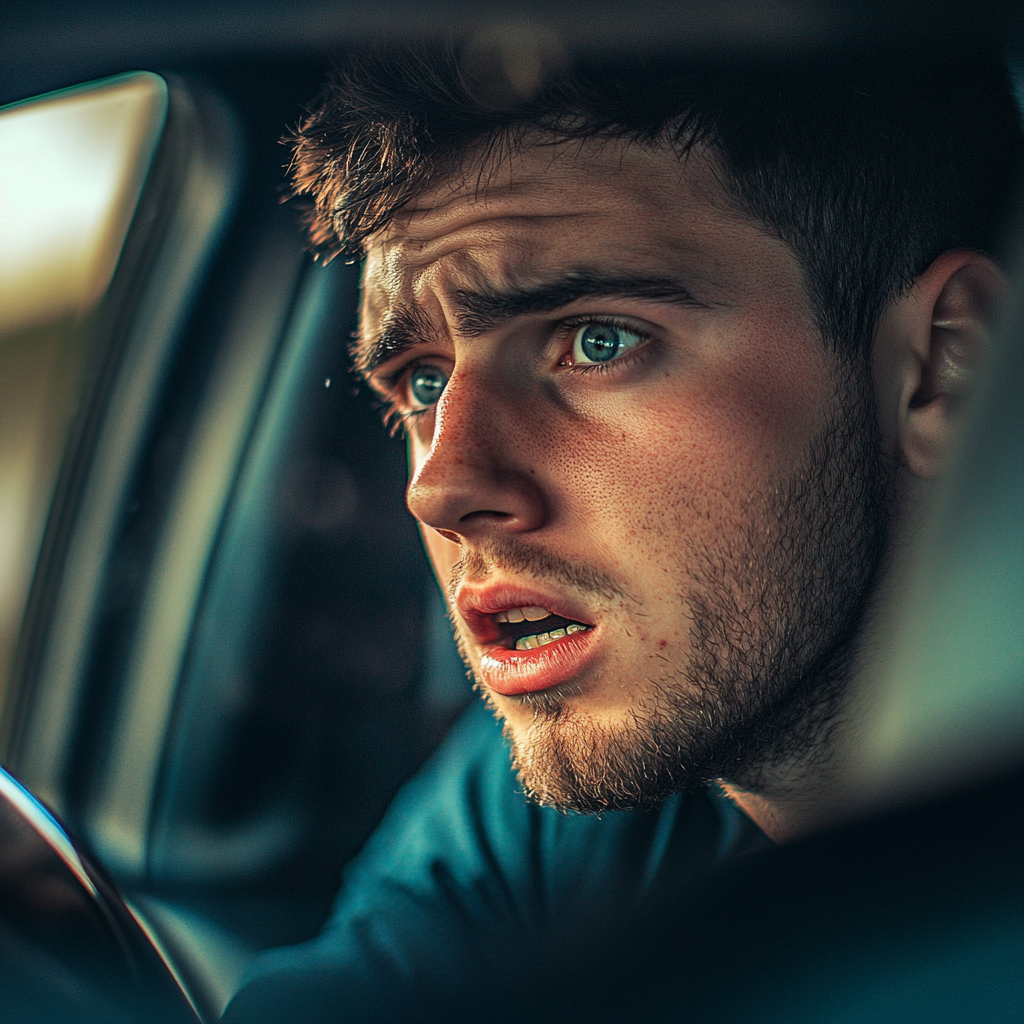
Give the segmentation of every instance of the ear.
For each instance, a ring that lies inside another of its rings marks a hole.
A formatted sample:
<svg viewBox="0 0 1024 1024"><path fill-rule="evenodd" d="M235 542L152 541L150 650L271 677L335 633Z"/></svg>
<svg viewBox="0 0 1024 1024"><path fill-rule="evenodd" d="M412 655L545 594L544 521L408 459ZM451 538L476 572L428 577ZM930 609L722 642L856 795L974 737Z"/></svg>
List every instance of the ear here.
<svg viewBox="0 0 1024 1024"><path fill-rule="evenodd" d="M1008 284L1005 276L993 259L975 251L957 250L941 255L916 279L911 289L888 307L880 321L873 350L873 373L883 430L901 463L917 478L932 478L940 474L956 436L962 402L971 393L990 343L993 321Z"/></svg>

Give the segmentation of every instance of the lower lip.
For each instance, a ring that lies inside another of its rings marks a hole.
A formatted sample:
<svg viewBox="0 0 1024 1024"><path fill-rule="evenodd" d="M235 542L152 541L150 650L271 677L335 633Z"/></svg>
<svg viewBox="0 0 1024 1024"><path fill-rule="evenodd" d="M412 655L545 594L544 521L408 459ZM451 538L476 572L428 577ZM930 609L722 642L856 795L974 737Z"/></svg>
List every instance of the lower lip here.
<svg viewBox="0 0 1024 1024"><path fill-rule="evenodd" d="M482 680L489 688L502 695L512 696L545 690L570 681L580 673L594 654L596 629L592 628L551 642L541 647L523 651L510 649L497 645L488 649L482 658L479 671Z"/></svg>

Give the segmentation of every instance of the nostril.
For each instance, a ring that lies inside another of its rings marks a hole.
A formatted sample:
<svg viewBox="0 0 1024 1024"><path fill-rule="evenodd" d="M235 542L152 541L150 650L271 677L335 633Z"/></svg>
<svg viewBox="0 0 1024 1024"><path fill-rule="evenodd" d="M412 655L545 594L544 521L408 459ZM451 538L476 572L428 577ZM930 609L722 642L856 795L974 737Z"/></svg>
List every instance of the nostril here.
<svg viewBox="0 0 1024 1024"><path fill-rule="evenodd" d="M434 528L436 533L437 533L446 539L456 544L460 543L460 538L458 534L447 530Z"/></svg>
<svg viewBox="0 0 1024 1024"><path fill-rule="evenodd" d="M460 523L470 522L476 520L490 520L503 522L516 517L511 513L494 510L483 509L472 512L465 515L460 518Z"/></svg>
<svg viewBox="0 0 1024 1024"><path fill-rule="evenodd" d="M457 525L457 533L463 538L478 537L491 532L502 533L523 533L537 528L543 523L543 515L525 503L520 502L520 508L507 511L486 508L467 513L459 518Z"/></svg>

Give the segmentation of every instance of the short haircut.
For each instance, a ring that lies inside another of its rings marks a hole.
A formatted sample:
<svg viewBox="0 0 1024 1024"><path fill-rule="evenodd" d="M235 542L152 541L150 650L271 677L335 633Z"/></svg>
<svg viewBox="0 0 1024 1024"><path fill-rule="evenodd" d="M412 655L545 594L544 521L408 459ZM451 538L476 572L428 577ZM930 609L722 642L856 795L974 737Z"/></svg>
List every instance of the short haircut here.
<svg viewBox="0 0 1024 1024"><path fill-rule="evenodd" d="M803 268L818 326L828 346L848 356L868 352L879 312L943 252L957 247L997 253L1003 220L1024 162L1021 123L1006 72L996 56L981 54L905 59L766 62L735 60L581 58L546 82L532 98L511 106L488 104L468 82L454 46L400 48L352 55L337 68L312 111L293 134L293 193L308 199L312 245L323 254L354 253L406 204L433 184L474 167L483 157L507 154L523 144L594 139L673 147L682 159L695 147L710 148L727 200L791 247Z"/></svg>

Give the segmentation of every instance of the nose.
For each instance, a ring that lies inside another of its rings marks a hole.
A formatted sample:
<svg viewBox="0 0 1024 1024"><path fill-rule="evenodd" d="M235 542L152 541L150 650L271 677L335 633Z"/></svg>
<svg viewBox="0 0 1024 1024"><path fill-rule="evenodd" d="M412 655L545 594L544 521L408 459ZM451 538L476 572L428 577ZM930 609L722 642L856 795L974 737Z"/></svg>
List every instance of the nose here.
<svg viewBox="0 0 1024 1024"><path fill-rule="evenodd" d="M524 406L522 396L473 373L455 369L435 408L433 437L429 444L413 435L410 453L410 480L407 490L407 504L414 517L454 541L478 542L490 534L530 532L543 526L547 515L543 492L530 456L542 449L536 443L539 424Z"/></svg>

